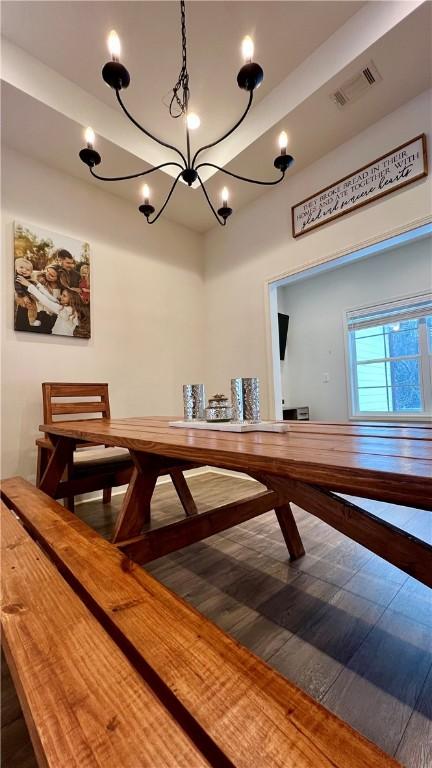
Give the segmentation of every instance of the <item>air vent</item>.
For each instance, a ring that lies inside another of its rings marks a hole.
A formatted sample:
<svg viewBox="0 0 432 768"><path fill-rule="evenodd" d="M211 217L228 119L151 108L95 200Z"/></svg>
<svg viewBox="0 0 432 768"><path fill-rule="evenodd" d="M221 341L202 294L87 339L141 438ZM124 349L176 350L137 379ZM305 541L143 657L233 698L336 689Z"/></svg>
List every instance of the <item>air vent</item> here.
<svg viewBox="0 0 432 768"><path fill-rule="evenodd" d="M343 109L349 104L359 99L372 87L373 87L383 79L373 61L370 61L369 64L340 86L335 92L329 96L339 109Z"/></svg>

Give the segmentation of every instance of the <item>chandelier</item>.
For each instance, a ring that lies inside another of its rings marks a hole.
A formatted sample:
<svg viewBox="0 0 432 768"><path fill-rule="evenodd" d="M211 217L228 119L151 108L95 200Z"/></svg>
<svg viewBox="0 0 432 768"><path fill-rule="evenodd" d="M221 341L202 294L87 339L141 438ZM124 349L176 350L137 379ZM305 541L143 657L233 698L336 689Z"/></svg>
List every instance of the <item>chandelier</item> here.
<svg viewBox="0 0 432 768"><path fill-rule="evenodd" d="M288 168L293 162L293 157L286 152L288 140L286 132L282 131L279 137L279 147L280 153L274 160L274 167L281 173L276 179L267 181L251 179L234 173L209 162L197 162L201 153L217 145L233 133L242 123L251 108L255 89L261 84L264 75L262 67L253 61L254 45L252 39L248 36L243 40L242 49L244 64L239 71L237 77L238 86L249 94L247 105L243 113L234 126L218 139L199 148L192 155L190 133L200 126L200 120L197 114L189 111L190 92L187 65L187 50L185 8L185 1L181 0L182 66L169 103L169 113L172 118L184 118L186 141L186 148L185 152L153 135L132 116L123 101L121 92L130 85L130 75L126 68L120 61L120 41L116 32L112 30L108 38L108 46L112 60L106 63L101 71L104 82L115 91L117 101L127 118L148 137L177 155L181 162L170 160L147 170L125 176L109 177L99 175L94 169L101 163L101 155L94 149L95 137L94 131L90 127L85 130L86 147L79 152L79 157L89 168L91 175L100 181L121 181L143 177L169 166L179 169L165 201L157 213L150 201L150 190L146 183L143 187L143 202L138 208L149 224L155 223L164 211L180 179L190 187L198 181L206 200L218 223L224 226L232 211L228 204L229 196L228 189L224 187L221 194L222 204L217 210L211 200L199 172L203 168L213 168L233 178L249 183L267 186L274 186L282 181Z"/></svg>

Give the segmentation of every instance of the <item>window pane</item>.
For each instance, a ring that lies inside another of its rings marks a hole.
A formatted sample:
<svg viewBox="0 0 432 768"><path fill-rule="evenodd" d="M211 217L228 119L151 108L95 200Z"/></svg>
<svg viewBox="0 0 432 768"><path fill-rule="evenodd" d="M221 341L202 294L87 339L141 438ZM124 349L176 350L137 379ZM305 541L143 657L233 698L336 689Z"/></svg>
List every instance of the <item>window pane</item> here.
<svg viewBox="0 0 432 768"><path fill-rule="evenodd" d="M388 401L388 392L386 387L382 387L378 388L358 389L359 410L366 412L387 412L392 410L391 405Z"/></svg>
<svg viewBox="0 0 432 768"><path fill-rule="evenodd" d="M409 385L420 386L420 378L419 361L416 359L410 359L406 360L394 360L389 363L390 373L390 382L393 387L401 385Z"/></svg>
<svg viewBox="0 0 432 768"><path fill-rule="evenodd" d="M422 411L422 401L420 387L398 386L392 388L393 400L393 411Z"/></svg>
<svg viewBox="0 0 432 768"><path fill-rule="evenodd" d="M355 337L356 339L360 339L366 337L380 335L382 334L382 328L383 327L379 326L372 327L361 329L354 331Z"/></svg>
<svg viewBox="0 0 432 768"><path fill-rule="evenodd" d="M357 380L359 388L362 387L376 387L385 386L390 383L386 375L386 362L381 362L379 363L373 363L359 364L357 367Z"/></svg>
<svg viewBox="0 0 432 768"><path fill-rule="evenodd" d="M364 335L360 338L358 337L359 331L355 331L355 336L356 356L358 361L378 359L386 357L385 338L381 327L379 330L379 334L371 335ZM369 331L378 329L366 329Z"/></svg>
<svg viewBox="0 0 432 768"><path fill-rule="evenodd" d="M432 354L432 316L428 316L426 319L428 336L429 344L429 350Z"/></svg>
<svg viewBox="0 0 432 768"><path fill-rule="evenodd" d="M409 320L390 326L386 326L388 337L388 341L389 357L395 357L410 355L416 355L419 351L418 326L418 320Z"/></svg>

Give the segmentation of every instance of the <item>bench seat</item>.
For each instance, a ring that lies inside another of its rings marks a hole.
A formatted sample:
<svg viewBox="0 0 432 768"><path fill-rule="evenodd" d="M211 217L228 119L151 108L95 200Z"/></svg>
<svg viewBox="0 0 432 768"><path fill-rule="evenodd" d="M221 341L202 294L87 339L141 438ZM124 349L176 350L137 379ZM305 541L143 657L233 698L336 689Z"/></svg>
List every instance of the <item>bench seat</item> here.
<svg viewBox="0 0 432 768"><path fill-rule="evenodd" d="M79 445L78 449L73 452L73 458L74 468L76 469L78 464L82 467L94 465L94 464L117 463L125 462L131 465L133 464L129 450L126 448L111 446L107 447L103 446L97 446L88 443L84 443ZM35 441L39 448L43 448L51 452L54 446L48 438L40 438ZM170 474L174 468L181 469L181 465L175 463L174 458L171 467L168 461L166 468L161 470L161 474ZM191 462L185 462L183 469L194 469L203 465Z"/></svg>
<svg viewBox="0 0 432 768"><path fill-rule="evenodd" d="M117 447L97 448L99 447L84 447L74 452L73 457L74 465L76 466L84 463L87 464L94 464L123 461L131 462L129 450Z"/></svg>
<svg viewBox="0 0 432 768"><path fill-rule="evenodd" d="M118 647L9 510L1 502L2 554L2 645L27 723L38 765L53 768L121 768L166 766L190 768L210 765L172 717Z"/></svg>
<svg viewBox="0 0 432 768"><path fill-rule="evenodd" d="M25 527L51 559L119 649L185 731L193 743L210 763L219 768L394 768L399 764L235 641L134 563L68 511L19 477L2 482L2 495L9 507L15 511ZM132 732L138 726L129 721Z"/></svg>
<svg viewBox="0 0 432 768"><path fill-rule="evenodd" d="M73 452L73 459L74 465L80 464L103 463L111 461L126 461L131 462L131 458L128 449L119 447L115 447L93 446L88 444L82 446L77 450ZM52 452L53 446L50 440L46 438L38 438L35 444Z"/></svg>

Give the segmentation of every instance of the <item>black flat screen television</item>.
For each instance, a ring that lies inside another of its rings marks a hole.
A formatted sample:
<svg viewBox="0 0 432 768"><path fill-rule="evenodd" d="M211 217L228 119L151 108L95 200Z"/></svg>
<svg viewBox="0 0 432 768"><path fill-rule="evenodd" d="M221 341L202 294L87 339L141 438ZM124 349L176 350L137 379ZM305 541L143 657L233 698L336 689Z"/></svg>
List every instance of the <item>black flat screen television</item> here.
<svg viewBox="0 0 432 768"><path fill-rule="evenodd" d="M289 316L278 312L279 343L280 357L281 361L285 359L285 354L287 341L287 337L289 321Z"/></svg>

